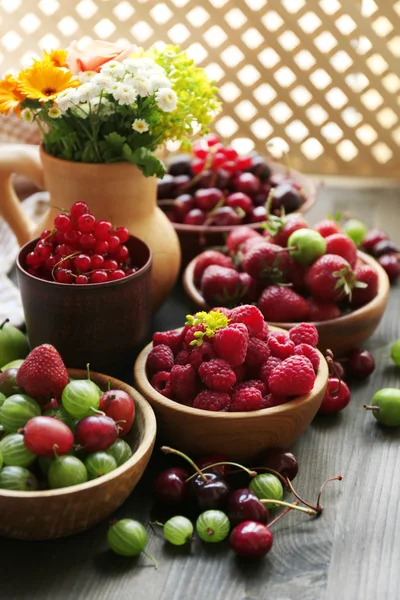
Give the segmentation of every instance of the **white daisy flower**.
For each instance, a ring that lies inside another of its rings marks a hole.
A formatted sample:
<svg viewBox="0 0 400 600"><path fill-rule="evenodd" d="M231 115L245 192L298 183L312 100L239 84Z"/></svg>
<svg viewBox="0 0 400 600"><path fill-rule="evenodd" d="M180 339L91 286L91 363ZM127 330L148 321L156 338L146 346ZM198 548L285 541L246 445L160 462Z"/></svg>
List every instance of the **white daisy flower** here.
<svg viewBox="0 0 400 600"><path fill-rule="evenodd" d="M60 92L57 97L57 102L58 106L63 113L73 106L79 101L76 92L76 88L70 88Z"/></svg>
<svg viewBox="0 0 400 600"><path fill-rule="evenodd" d="M94 71L81 71L77 76L80 82L82 83L86 83L92 80L92 78L96 76L98 74Z"/></svg>
<svg viewBox="0 0 400 600"><path fill-rule="evenodd" d="M100 90L99 85L94 82L88 82L83 84L75 90L78 98L80 102L87 102L91 100L98 95Z"/></svg>
<svg viewBox="0 0 400 600"><path fill-rule="evenodd" d="M115 83L115 79L109 74L100 73L96 73L92 80L92 82L101 88L103 88L107 86L108 85Z"/></svg>
<svg viewBox="0 0 400 600"><path fill-rule="evenodd" d="M120 62L115 60L111 60L103 65L100 70L101 74L111 75L116 79L117 79L121 78L124 74L126 69L125 69L124 65Z"/></svg>
<svg viewBox="0 0 400 600"><path fill-rule="evenodd" d="M114 112L114 108L112 103L106 98L98 96L91 101L90 104L93 112L97 113L101 112L102 117L110 115Z"/></svg>
<svg viewBox="0 0 400 600"><path fill-rule="evenodd" d="M48 114L49 117L53 119L55 119L61 116L61 110L57 107L53 106L53 107L49 109Z"/></svg>
<svg viewBox="0 0 400 600"><path fill-rule="evenodd" d="M129 105L135 102L137 95L135 89L131 85L124 83L118 83L112 86L111 92L116 100L117 100L119 104L124 105Z"/></svg>
<svg viewBox="0 0 400 600"><path fill-rule="evenodd" d="M30 123L32 122L34 118L34 114L30 108L26 108L21 111L21 117L25 122Z"/></svg>
<svg viewBox="0 0 400 600"><path fill-rule="evenodd" d="M135 73L142 68L142 66L141 59L137 59L130 58L123 60L122 63L127 71L130 73Z"/></svg>
<svg viewBox="0 0 400 600"><path fill-rule="evenodd" d="M129 79L128 83L135 89L137 94L142 97L148 96L151 92L151 83L148 78L144 77L135 76L135 77Z"/></svg>
<svg viewBox="0 0 400 600"><path fill-rule="evenodd" d="M173 112L176 108L178 99L176 94L174 90L167 87L163 87L158 89L155 94L156 101L159 107L165 112Z"/></svg>
<svg viewBox="0 0 400 600"><path fill-rule="evenodd" d="M148 131L149 130L149 126L145 119L136 119L135 120L132 124L132 129L140 134Z"/></svg>
<svg viewBox="0 0 400 600"><path fill-rule="evenodd" d="M172 87L172 83L164 74L160 73L158 74L154 74L150 75L150 80L152 88L153 93L160 88L170 88Z"/></svg>

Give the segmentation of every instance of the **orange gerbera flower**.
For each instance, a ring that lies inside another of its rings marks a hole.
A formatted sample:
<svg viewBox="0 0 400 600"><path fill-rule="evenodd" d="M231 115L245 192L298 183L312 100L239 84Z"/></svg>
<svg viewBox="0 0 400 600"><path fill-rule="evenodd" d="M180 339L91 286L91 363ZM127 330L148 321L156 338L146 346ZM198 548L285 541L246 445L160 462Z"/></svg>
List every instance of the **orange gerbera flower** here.
<svg viewBox="0 0 400 600"><path fill-rule="evenodd" d="M0 81L0 114L8 114L12 110L19 115L20 113L20 103L24 100L24 96L18 90L18 80L11 75L7 75L4 80Z"/></svg>
<svg viewBox="0 0 400 600"><path fill-rule="evenodd" d="M58 67L67 67L66 58L67 60L67 51L63 49L59 49L55 50L51 50L50 52L45 51L43 57L43 61L47 61L53 64Z"/></svg>
<svg viewBox="0 0 400 600"><path fill-rule="evenodd" d="M19 81L18 90L29 99L36 99L42 102L46 102L55 100L60 92L69 88L78 87L80 84L79 80L75 79L69 71L56 66L50 61L43 61L41 62L35 62L33 66L21 72L19 76Z"/></svg>

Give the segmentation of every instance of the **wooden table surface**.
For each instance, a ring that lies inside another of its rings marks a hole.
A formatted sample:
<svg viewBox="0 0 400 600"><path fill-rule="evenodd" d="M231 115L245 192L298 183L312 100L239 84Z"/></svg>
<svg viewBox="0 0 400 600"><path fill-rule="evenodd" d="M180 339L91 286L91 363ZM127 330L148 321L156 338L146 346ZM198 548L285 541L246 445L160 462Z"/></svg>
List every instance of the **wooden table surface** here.
<svg viewBox="0 0 400 600"><path fill-rule="evenodd" d="M320 483L327 477L341 474L344 480L327 488L323 501L325 510L321 518L315 519L292 512L274 527L274 546L269 556L259 562L242 562L236 559L227 544L204 546L198 540L189 548L175 548L163 543L161 536L149 529L149 551L157 557L161 567L156 571L144 556L137 559L124 559L111 554L106 543L107 521L80 535L48 542L26 542L0 539L0 598L6 600L20 599L35 600L73 599L80 600L399 600L400 593L400 429L389 430L379 427L372 415L363 411L362 406L379 388L400 385L400 370L391 365L389 351L391 343L400 337L400 286L392 288L389 306L379 329L367 345L376 358L376 370L369 380L352 386L352 399L349 408L333 418L317 418L293 449L298 457L300 468L295 484L304 497L315 499ZM321 192L318 204L309 215L311 223L336 210L349 210L363 217L370 226L384 227L399 242L399 191L395 189L372 190L325 188ZM160 452L156 450L146 474L130 498L113 517L133 517L147 524L152 504L151 482L161 466ZM166 329L179 325L190 308L179 287L155 317L154 329Z"/></svg>

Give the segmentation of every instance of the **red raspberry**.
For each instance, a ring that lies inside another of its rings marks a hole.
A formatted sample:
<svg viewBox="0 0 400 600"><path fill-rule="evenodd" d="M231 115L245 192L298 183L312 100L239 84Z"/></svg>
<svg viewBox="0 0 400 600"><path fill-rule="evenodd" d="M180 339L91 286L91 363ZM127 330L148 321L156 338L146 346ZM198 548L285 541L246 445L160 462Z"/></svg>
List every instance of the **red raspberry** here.
<svg viewBox="0 0 400 600"><path fill-rule="evenodd" d="M277 396L271 393L266 395L263 399L262 408L270 408L274 407L279 406L288 402L289 398L288 398L284 396Z"/></svg>
<svg viewBox="0 0 400 600"><path fill-rule="evenodd" d="M356 286L352 291L350 302L352 307L359 307L371 301L378 293L378 276L376 271L373 267L366 265L361 265L355 269L356 281ZM357 282L365 283L367 287L357 287Z"/></svg>
<svg viewBox="0 0 400 600"><path fill-rule="evenodd" d="M163 344L153 347L149 354L147 358L146 365L147 369L150 374L154 374L160 371L170 371L174 365L174 357L171 348Z"/></svg>
<svg viewBox="0 0 400 600"><path fill-rule="evenodd" d="M198 372L202 380L206 386L213 390L223 392L228 392L235 383L236 381L236 375L227 361L220 359L214 359L207 362L202 363Z"/></svg>
<svg viewBox="0 0 400 600"><path fill-rule="evenodd" d="M306 300L288 287L278 286L273 286L266 287L258 302L258 306L263 314L266 321L275 322L288 322L303 321L307 319L309 312L309 306Z"/></svg>
<svg viewBox="0 0 400 600"><path fill-rule="evenodd" d="M257 237L262 239L261 235L253 229L246 226L240 226L232 229L227 238L226 242L227 248L230 254L235 254L246 240Z"/></svg>
<svg viewBox="0 0 400 600"><path fill-rule="evenodd" d="M173 399L173 393L171 384L170 379L170 372L160 371L152 378L150 383L154 389L161 394L168 398Z"/></svg>
<svg viewBox="0 0 400 600"><path fill-rule="evenodd" d="M308 300L310 310L309 315L309 320L313 322L325 321L337 318L341 316L341 312L339 308L336 304L322 302L312 298Z"/></svg>
<svg viewBox="0 0 400 600"><path fill-rule="evenodd" d="M301 343L296 346L295 350L295 354L302 355L308 358L312 364L315 372L317 372L320 364L320 359L319 355L317 351L314 347L310 345L305 343Z"/></svg>
<svg viewBox="0 0 400 600"><path fill-rule="evenodd" d="M194 399L198 391L198 378L195 370L191 365L187 364L188 365L176 365L172 368L170 380L173 392L177 400L185 404L190 404Z"/></svg>
<svg viewBox="0 0 400 600"><path fill-rule="evenodd" d="M207 362L212 359L216 358L217 356L211 343L207 342L203 342L201 346L194 347L190 355L190 363L197 371L203 362Z"/></svg>
<svg viewBox="0 0 400 600"><path fill-rule="evenodd" d="M294 355L285 360L273 370L268 379L269 388L272 394L279 396L297 396L309 393L312 389L316 378L313 367L309 359L304 356Z"/></svg>
<svg viewBox="0 0 400 600"><path fill-rule="evenodd" d="M207 267L211 265L218 265L224 267L230 268L234 268L231 258L228 257L218 251L212 250L208 250L201 253L196 259L193 273L194 279L196 285L200 285L201 279L204 272Z"/></svg>
<svg viewBox="0 0 400 600"><path fill-rule="evenodd" d="M244 363L246 356L249 338L249 334L245 324L241 323L233 323L233 324L216 332L213 339L215 352L219 358L226 360L233 368Z"/></svg>
<svg viewBox="0 0 400 600"><path fill-rule="evenodd" d="M269 337L269 327L268 325L264 320L262 332L261 330L255 337L264 341L267 341Z"/></svg>
<svg viewBox="0 0 400 600"><path fill-rule="evenodd" d="M254 380L250 380L235 384L232 389L232 395L241 390L249 388L254 388L259 390L263 397L267 392L267 387L264 382L258 379L252 379Z"/></svg>
<svg viewBox="0 0 400 600"><path fill-rule="evenodd" d="M295 346L294 342L289 338L289 336L282 332L271 332L267 343L272 355L282 360L283 360L294 354Z"/></svg>
<svg viewBox="0 0 400 600"><path fill-rule="evenodd" d="M246 364L252 367L259 366L266 362L270 355L270 350L267 343L263 341L256 338L250 338L249 340L247 352L246 357Z"/></svg>
<svg viewBox="0 0 400 600"><path fill-rule="evenodd" d="M232 400L229 406L229 411L234 412L239 412L259 410L261 408L263 399L261 392L256 388L251 387L247 388L244 388L235 392L232 396Z"/></svg>
<svg viewBox="0 0 400 600"><path fill-rule="evenodd" d="M189 351L185 350L181 350L177 355L175 358L175 364L178 365L183 365L190 364L191 360L191 354Z"/></svg>
<svg viewBox="0 0 400 600"><path fill-rule="evenodd" d="M318 343L319 336L318 335L318 331L315 326L309 323L301 323L290 329L289 334L290 339L294 342L295 345L302 344L307 344L316 347Z"/></svg>
<svg viewBox="0 0 400 600"><path fill-rule="evenodd" d="M212 411L226 411L231 401L229 394L210 390L204 390L197 395L193 402L193 407L195 408Z"/></svg>
<svg viewBox="0 0 400 600"><path fill-rule="evenodd" d="M268 359L262 366L259 374L261 379L267 387L268 389L268 380L270 375L275 368L282 362L281 359L280 359L276 357L272 356L268 358Z"/></svg>
<svg viewBox="0 0 400 600"><path fill-rule="evenodd" d="M182 345L185 332L184 328L183 330L179 331L174 330L159 332L154 333L152 339L154 347L160 344L164 344L170 347L174 355L178 354L178 352L182 349Z"/></svg>
<svg viewBox="0 0 400 600"><path fill-rule="evenodd" d="M332 235L342 232L340 225L335 221L330 219L326 219L314 225L313 229L321 234L325 238Z"/></svg>
<svg viewBox="0 0 400 600"><path fill-rule="evenodd" d="M246 373L246 365L243 364L233 369L236 376L236 379L237 383L241 382L245 379Z"/></svg>
<svg viewBox="0 0 400 600"><path fill-rule="evenodd" d="M262 314L260 310L256 307L252 305L243 305L232 309L230 313L230 323L243 323L247 328L250 336L255 336L263 330L264 326L264 319Z"/></svg>
<svg viewBox="0 0 400 600"><path fill-rule="evenodd" d="M327 246L326 251L327 254L339 255L348 261L353 269L357 261L357 248L353 241L345 234L341 233L336 233L325 238Z"/></svg>

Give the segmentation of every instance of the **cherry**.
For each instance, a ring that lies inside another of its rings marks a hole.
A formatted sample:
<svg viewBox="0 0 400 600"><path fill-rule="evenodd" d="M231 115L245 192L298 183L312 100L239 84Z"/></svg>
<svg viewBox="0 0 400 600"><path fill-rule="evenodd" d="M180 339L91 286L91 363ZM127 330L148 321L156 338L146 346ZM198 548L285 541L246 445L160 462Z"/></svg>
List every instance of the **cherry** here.
<svg viewBox="0 0 400 600"><path fill-rule="evenodd" d="M183 174L184 175L179 175L174 177L173 183L173 187L172 196L175 198L185 191L185 190L189 188L191 183L191 178L189 175Z"/></svg>
<svg viewBox="0 0 400 600"><path fill-rule="evenodd" d="M270 448L263 453L260 458L260 464L279 473L284 477L293 480L296 476L298 472L298 462L294 454L291 452L282 448L277 447L275 448Z"/></svg>
<svg viewBox="0 0 400 600"><path fill-rule="evenodd" d="M94 216L90 214L85 214L80 216L77 220L77 226L79 231L83 233L90 233L94 230L96 222L96 220Z"/></svg>
<svg viewBox="0 0 400 600"><path fill-rule="evenodd" d="M231 194L226 197L226 205L234 209L238 207L244 211L247 215L251 210L253 206L251 198L247 195L241 192L237 192L232 194Z"/></svg>
<svg viewBox="0 0 400 600"><path fill-rule="evenodd" d="M345 370L343 366L340 362L336 361L332 361L332 367L330 370L330 374L334 377L336 377L341 380L345 379Z"/></svg>
<svg viewBox="0 0 400 600"><path fill-rule="evenodd" d="M108 280L108 276L105 270L97 270L93 271L90 275L90 283L102 283L107 281Z"/></svg>
<svg viewBox="0 0 400 600"><path fill-rule="evenodd" d="M113 226L111 222L106 220L101 220L96 223L94 229L94 235L97 240L106 241L107 241L109 237L113 232ZM78 227L79 225L79 220L78 222Z"/></svg>
<svg viewBox="0 0 400 600"><path fill-rule="evenodd" d="M366 350L358 349L353 349L350 353L348 357L347 365L350 375L363 379L367 377L374 371L375 367L375 361L371 353Z"/></svg>
<svg viewBox="0 0 400 600"><path fill-rule="evenodd" d="M81 215L85 214L89 214L90 212L88 205L86 203L78 201L73 204L70 211L71 217L75 220L77 220Z"/></svg>
<svg viewBox="0 0 400 600"><path fill-rule="evenodd" d="M88 271L91 266L91 257L85 254L80 254L74 258L74 265L77 270L83 272Z"/></svg>
<svg viewBox="0 0 400 600"><path fill-rule="evenodd" d="M400 262L396 254L385 254L378 259L379 264L383 267L387 274L390 280L393 281L400 275Z"/></svg>
<svg viewBox="0 0 400 600"><path fill-rule="evenodd" d="M173 211L178 220L182 221L188 212L196 207L195 199L189 194L182 194L175 199L173 205Z"/></svg>
<svg viewBox="0 0 400 600"><path fill-rule="evenodd" d="M31 418L20 432L24 434L24 443L27 449L40 456L55 457L55 452L59 455L67 454L72 448L74 441L74 437L72 432L66 424L57 419L47 416L39 416Z"/></svg>
<svg viewBox="0 0 400 600"><path fill-rule="evenodd" d="M377 229L371 229L366 235L363 241L363 247L367 252L371 252L374 246L383 240L388 240L388 235L381 230Z"/></svg>
<svg viewBox="0 0 400 600"><path fill-rule="evenodd" d="M115 234L118 238L119 237L121 243L124 243L128 241L130 235L128 229L125 227L120 226L115 229Z"/></svg>
<svg viewBox="0 0 400 600"><path fill-rule="evenodd" d="M64 233L70 232L74 229L74 225L70 217L66 214L59 214L54 220L54 226L60 231Z"/></svg>
<svg viewBox="0 0 400 600"><path fill-rule="evenodd" d="M244 172L237 176L234 181L236 188L238 192L242 192L251 196L252 196L260 191L260 180L256 176L251 173Z"/></svg>
<svg viewBox="0 0 400 600"><path fill-rule="evenodd" d="M265 206L255 206L250 212L249 218L250 222L262 222L266 221L267 217L267 215Z"/></svg>
<svg viewBox="0 0 400 600"><path fill-rule="evenodd" d="M300 195L296 189L289 183L282 183L275 187L272 203L272 208L284 209L286 213L294 212L300 207L302 203L302 199Z"/></svg>
<svg viewBox="0 0 400 600"><path fill-rule="evenodd" d="M228 515L231 523L235 525L243 521L253 520L263 524L267 524L269 520L269 513L267 509L249 489L245 488L234 491L230 497L228 505Z"/></svg>
<svg viewBox="0 0 400 600"><path fill-rule="evenodd" d="M398 245L393 242L389 240L382 240L375 244L372 249L371 253L374 257L378 258L384 255L391 253L399 253L400 249Z"/></svg>
<svg viewBox="0 0 400 600"><path fill-rule="evenodd" d="M179 154L172 157L169 161L169 166L168 170L171 175L176 176L174 177L183 175L192 176L191 162L187 155L183 154Z"/></svg>
<svg viewBox="0 0 400 600"><path fill-rule="evenodd" d="M250 159L251 163L249 167L245 167L262 181L268 180L271 174L271 169L266 163L264 159L260 154Z"/></svg>
<svg viewBox="0 0 400 600"><path fill-rule="evenodd" d="M184 224L191 225L203 225L206 219L206 213L202 210L198 208L196 208L189 211L189 212L185 217L183 221Z"/></svg>
<svg viewBox="0 0 400 600"><path fill-rule="evenodd" d="M153 490L159 501L169 503L179 503L186 499L188 492L186 481L189 476L188 472L181 468L171 468L163 471L156 477L153 486Z"/></svg>
<svg viewBox="0 0 400 600"><path fill-rule="evenodd" d="M273 543L273 536L269 528L261 523L252 520L248 520L236 525L231 534L229 539L231 547L238 556L250 558L260 558L266 555L271 550Z"/></svg>
<svg viewBox="0 0 400 600"><path fill-rule="evenodd" d="M207 212L211 210L223 199L223 195L222 191L216 188L210 188L206 189L200 189L195 192L195 200L198 207L199 208Z"/></svg>
<svg viewBox="0 0 400 600"><path fill-rule="evenodd" d="M210 215L208 222L216 226L227 226L236 225L242 222L242 217L234 209L229 206L222 206Z"/></svg>
<svg viewBox="0 0 400 600"><path fill-rule="evenodd" d="M82 445L86 452L94 452L108 449L118 437L118 427L115 421L111 417L100 415L90 415L80 420L75 431L76 438L79 444Z"/></svg>
<svg viewBox="0 0 400 600"><path fill-rule="evenodd" d="M326 391L318 413L324 415L332 414L340 411L348 405L351 397L349 389L345 382L341 381L335 377L329 377Z"/></svg>
<svg viewBox="0 0 400 600"><path fill-rule="evenodd" d="M168 173L164 175L163 179L159 179L157 182L157 199L167 199L171 197L174 184L174 177Z"/></svg>
<svg viewBox="0 0 400 600"><path fill-rule="evenodd" d="M202 510L215 509L224 505L228 499L230 493L230 489L227 483L220 477L214 473L210 472L206 472L201 474L199 474L190 480L189 487L192 494L196 497L199 509Z"/></svg>
<svg viewBox="0 0 400 600"><path fill-rule="evenodd" d="M109 390L103 393L100 399L99 409L109 417L119 422L118 425L121 437L125 436L131 429L135 415L135 407L134 402L130 395L122 390Z"/></svg>
<svg viewBox="0 0 400 600"><path fill-rule="evenodd" d="M223 463L227 462L227 458L223 455L217 454L211 454L198 459L197 464L200 470L202 470L216 463ZM211 468L206 470L223 478L227 476L230 470L230 466L226 464L222 464Z"/></svg>

